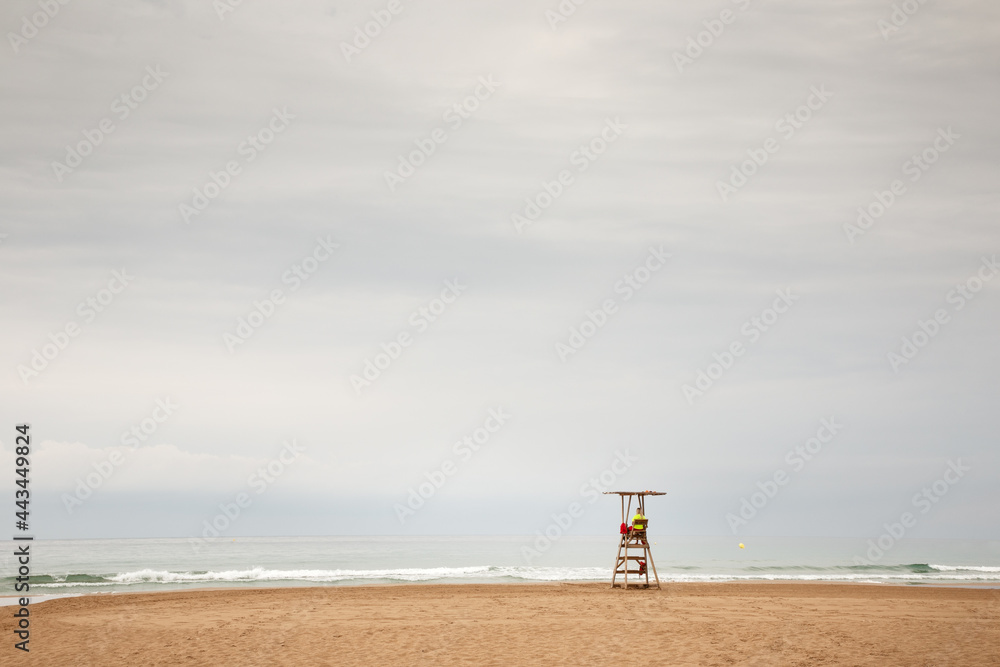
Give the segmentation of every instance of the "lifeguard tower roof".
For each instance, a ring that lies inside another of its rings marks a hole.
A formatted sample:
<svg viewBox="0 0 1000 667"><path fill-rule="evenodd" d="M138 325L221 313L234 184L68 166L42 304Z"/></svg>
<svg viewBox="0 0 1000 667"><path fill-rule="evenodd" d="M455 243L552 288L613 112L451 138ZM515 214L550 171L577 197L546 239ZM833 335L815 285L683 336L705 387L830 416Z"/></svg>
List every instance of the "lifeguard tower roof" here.
<svg viewBox="0 0 1000 667"><path fill-rule="evenodd" d="M650 495L654 496L661 495L666 495L666 492L662 492L646 490L644 491L607 491L603 494L615 494L623 496L630 495L634 495L643 496Z"/></svg>

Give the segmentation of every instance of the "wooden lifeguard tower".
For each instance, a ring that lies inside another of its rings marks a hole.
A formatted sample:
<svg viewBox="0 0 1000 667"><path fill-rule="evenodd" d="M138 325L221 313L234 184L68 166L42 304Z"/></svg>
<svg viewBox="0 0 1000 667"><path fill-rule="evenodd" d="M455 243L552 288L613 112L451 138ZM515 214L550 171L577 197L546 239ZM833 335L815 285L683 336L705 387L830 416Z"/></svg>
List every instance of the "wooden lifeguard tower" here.
<svg viewBox="0 0 1000 667"><path fill-rule="evenodd" d="M619 586L627 590L631 586L637 588L649 588L649 569L653 571L656 588L660 589L660 584L647 538L648 518L638 524L642 528L637 528L630 519L633 496L635 496L638 514L646 516L644 500L646 496L666 495L665 492L646 491L628 492L623 491L603 493L621 496L622 518L622 529L619 546L612 578L612 588ZM629 574L639 575L634 584L629 582ZM617 583L618 575L623 575L623 583ZM636 569L629 569L634 562ZM626 495L628 499L627 507L625 501Z"/></svg>

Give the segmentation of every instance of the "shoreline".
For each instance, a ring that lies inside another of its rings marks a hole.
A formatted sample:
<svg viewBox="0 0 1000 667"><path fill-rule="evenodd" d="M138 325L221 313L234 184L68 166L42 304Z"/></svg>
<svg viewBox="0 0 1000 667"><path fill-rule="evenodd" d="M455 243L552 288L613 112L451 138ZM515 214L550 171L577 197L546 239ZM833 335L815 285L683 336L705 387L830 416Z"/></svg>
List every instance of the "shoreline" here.
<svg viewBox="0 0 1000 667"><path fill-rule="evenodd" d="M343 583L261 586L200 586L128 591L108 591L57 593L44 593L27 596L0 594L0 607L13 606L20 597L30 597L32 605L63 598L98 598L152 595L175 593L202 593L248 591L351 589L356 588L387 589L437 587L464 587L573 586L602 587L612 590L609 581L588 580L571 580L567 581L523 581L497 582L440 581L383 583ZM670 587L783 586L830 586L917 589L940 589L1000 591L1000 583L956 582L888 582L775 579L771 580L730 580L695 582L661 581L661 592ZM652 583L649 590L657 590ZM633 589L641 592L647 589Z"/></svg>

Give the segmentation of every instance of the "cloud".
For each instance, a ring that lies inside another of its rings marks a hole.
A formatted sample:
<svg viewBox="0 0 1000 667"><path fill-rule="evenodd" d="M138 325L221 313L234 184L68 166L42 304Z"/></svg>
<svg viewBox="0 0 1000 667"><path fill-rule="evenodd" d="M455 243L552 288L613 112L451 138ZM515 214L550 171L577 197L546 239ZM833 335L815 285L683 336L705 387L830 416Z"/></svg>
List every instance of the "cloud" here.
<svg viewBox="0 0 1000 667"><path fill-rule="evenodd" d="M297 488L325 499L359 497L390 510L495 405L507 406L516 420L440 497L442 504L489 497L526 507L543 495L559 507L618 447L631 446L642 456L643 488L670 482L720 511L690 520L690 529L719 524L735 486L752 486L769 455L786 451L820 417L836 414L852 425L840 454L814 469L834 482L795 510L820 517L836 506L842 532L865 518L844 496L870 498L875 512L907 497L925 465L961 455L990 468L996 388L996 281L987 285L909 365L894 374L885 357L999 246L994 171L1000 139L995 121L998 6L965 2L946 12L927 4L886 41L875 24L890 9L861 2L699 4L679 2L587 3L553 32L543 13L557 3L411 3L350 63L339 48L377 7L303 0L279 5L244 3L223 20L204 2L71 4L7 61L0 162L0 300L9 316L0 335L0 401L39 433L38 488L61 493L117 449L121 433L147 416L156 398L169 395L183 406L148 444L130 453L103 491L150 499L192 494L213 498L236 488L289 437L309 444L309 464L290 472ZM853 246L843 230L945 126L962 136ZM502 83L393 194L383 178L485 75ZM749 342L741 327L768 307L780 287L802 296L692 407L681 391L735 341ZM725 203L717 190L819 86L833 93ZM554 347L608 298L621 299L618 313L564 364ZM563 170L572 170L575 182L521 235L509 219ZM668 249L672 260L627 302L614 286L637 267L651 244ZM349 380L402 332L415 339L360 397ZM681 73L673 59L725 7L738 17ZM277 289L286 301L232 353L222 339ZM116 126L61 183L51 168L107 117ZM233 160L241 170L188 225L177 211ZM419 335L410 318L456 277L469 288ZM282 277L328 235L339 250L294 291ZM90 322L78 308L124 266L136 279ZM28 384L17 373L72 321L82 329ZM583 171L571 157L619 116L628 129ZM111 106L141 84L149 66L169 73L124 119ZM240 146L266 129L276 106L296 116L251 160ZM16 30L27 4L0 9L2 23ZM767 509L796 532L805 525L775 502ZM430 530L449 526L444 510L421 517ZM170 506L178 527L203 510ZM853 479L851 465L875 471Z"/></svg>
<svg viewBox="0 0 1000 667"><path fill-rule="evenodd" d="M266 458L249 457L236 454L218 455L185 451L172 444L158 444L133 448L121 446L113 447L91 447L83 443L45 440L35 445L31 453L32 488L41 493L72 493L81 482L103 478L96 486L99 492L157 494L202 492L209 488L221 493L244 488L249 477L269 464L279 454L282 447L280 443L275 443L273 456ZM311 475L298 474L296 484L321 485L322 473L315 468L317 462L303 454L294 467L313 470ZM4 465L10 468L14 462L14 452L5 446L3 450Z"/></svg>

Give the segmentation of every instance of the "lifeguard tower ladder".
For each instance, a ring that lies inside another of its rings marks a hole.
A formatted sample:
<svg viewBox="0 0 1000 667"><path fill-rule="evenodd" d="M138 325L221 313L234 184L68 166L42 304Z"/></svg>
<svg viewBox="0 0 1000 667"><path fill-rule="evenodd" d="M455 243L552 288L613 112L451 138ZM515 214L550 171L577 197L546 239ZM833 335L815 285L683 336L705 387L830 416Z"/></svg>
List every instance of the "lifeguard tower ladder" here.
<svg viewBox="0 0 1000 667"><path fill-rule="evenodd" d="M618 552L612 578L612 588L619 586L627 590L630 586L636 588L649 588L649 570L652 569L656 588L660 589L660 584L647 538L648 518L642 522L642 529L634 529L630 518L631 512L632 496L636 497L637 511L645 517L645 496L653 496L666 495L665 492L646 491L634 492L603 492L607 494L613 494L621 496L622 522L626 529L621 533ZM629 574L638 575L633 584L629 582ZM623 575L623 582L618 582L618 575ZM631 569L630 565L636 565L635 569ZM627 507L625 500L628 495Z"/></svg>

